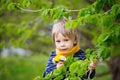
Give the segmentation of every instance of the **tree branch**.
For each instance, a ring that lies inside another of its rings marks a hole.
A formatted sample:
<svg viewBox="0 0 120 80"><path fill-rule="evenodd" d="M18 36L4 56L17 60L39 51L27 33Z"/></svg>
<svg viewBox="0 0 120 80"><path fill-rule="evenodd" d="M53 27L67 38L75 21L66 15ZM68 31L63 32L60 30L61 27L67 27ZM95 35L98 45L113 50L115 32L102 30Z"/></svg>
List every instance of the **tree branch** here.
<svg viewBox="0 0 120 80"><path fill-rule="evenodd" d="M39 12L43 11L43 9L33 10L29 9L25 9L19 6L16 6L17 8L23 11L28 12ZM65 10L65 12L79 12L81 10ZM106 10L105 14L109 13L111 10L111 9L107 11ZM47 9L49 11L54 9Z"/></svg>
<svg viewBox="0 0 120 80"><path fill-rule="evenodd" d="M17 8L23 11L28 12L40 12L44 10L41 9L35 10L25 9L19 6L16 6ZM65 10L65 12L79 12L81 10ZM46 9L50 11L50 10L54 10L52 9Z"/></svg>

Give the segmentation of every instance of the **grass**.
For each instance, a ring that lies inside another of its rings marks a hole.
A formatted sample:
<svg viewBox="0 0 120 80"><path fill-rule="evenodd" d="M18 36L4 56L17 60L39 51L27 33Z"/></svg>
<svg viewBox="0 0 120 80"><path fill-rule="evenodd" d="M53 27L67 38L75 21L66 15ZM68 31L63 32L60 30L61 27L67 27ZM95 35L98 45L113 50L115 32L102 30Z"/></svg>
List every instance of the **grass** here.
<svg viewBox="0 0 120 80"><path fill-rule="evenodd" d="M99 74L103 74L101 73L108 72L109 71L109 67L105 64L101 63L99 63L96 69L96 75ZM106 74L108 75L104 75L100 77L94 77L94 79L92 80L112 80L112 75L110 74Z"/></svg>
<svg viewBox="0 0 120 80"><path fill-rule="evenodd" d="M47 62L48 56L40 54L41 55L35 55L27 57L10 56L9 56L5 58L0 58L0 80L32 80L37 76L42 76L45 68L45 66Z"/></svg>

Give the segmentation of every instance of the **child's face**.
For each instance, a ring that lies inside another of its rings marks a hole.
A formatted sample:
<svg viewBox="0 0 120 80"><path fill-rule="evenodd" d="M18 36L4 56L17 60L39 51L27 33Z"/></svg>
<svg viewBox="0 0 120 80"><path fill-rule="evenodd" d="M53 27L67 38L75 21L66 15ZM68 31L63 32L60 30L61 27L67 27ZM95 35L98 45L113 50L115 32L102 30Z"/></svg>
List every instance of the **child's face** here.
<svg viewBox="0 0 120 80"><path fill-rule="evenodd" d="M70 51L68 50L72 49L73 45L74 47L75 42L76 41L74 41L68 37L67 36L63 36L61 33L57 33L59 34L55 35L55 45L57 49L63 52Z"/></svg>

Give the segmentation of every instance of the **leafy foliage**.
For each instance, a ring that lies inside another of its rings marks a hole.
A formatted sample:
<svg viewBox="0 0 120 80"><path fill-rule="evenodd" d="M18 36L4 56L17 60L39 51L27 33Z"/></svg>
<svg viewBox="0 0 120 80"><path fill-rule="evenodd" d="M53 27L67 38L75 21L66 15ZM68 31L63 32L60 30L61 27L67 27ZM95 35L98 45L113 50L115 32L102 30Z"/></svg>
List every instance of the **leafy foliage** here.
<svg viewBox="0 0 120 80"><path fill-rule="evenodd" d="M78 58L74 58L73 56L70 56L66 58L68 59L64 62L65 65L60 67L59 69L55 69L52 74L46 74L48 75L44 78L36 77L35 80L42 80L40 79L45 80L53 80L51 79L58 80L62 80L60 79L69 80L74 80L72 79L77 80L81 80L81 77L87 73L89 64L90 62L88 60L82 61L84 60L78 60Z"/></svg>

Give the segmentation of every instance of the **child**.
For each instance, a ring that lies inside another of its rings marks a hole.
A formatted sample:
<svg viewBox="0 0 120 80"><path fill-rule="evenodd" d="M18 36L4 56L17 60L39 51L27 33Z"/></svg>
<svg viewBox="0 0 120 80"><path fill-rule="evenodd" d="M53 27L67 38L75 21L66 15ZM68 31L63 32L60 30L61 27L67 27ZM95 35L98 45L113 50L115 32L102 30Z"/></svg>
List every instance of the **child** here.
<svg viewBox="0 0 120 80"><path fill-rule="evenodd" d="M78 44L78 38L77 33L75 29L70 29L65 27L65 25L67 21L66 19L62 19L58 21L53 25L52 34L53 39L56 49L56 51L53 51L50 56L48 62L48 64L47 65L44 73L43 76L44 78L47 74L51 74L52 73L54 69L58 69L59 67L64 65L64 61L63 63L62 61L56 62L57 60L55 59L61 55L66 57L71 55L75 55L72 57L78 57L79 60L84 60L86 59L84 51L81 49L80 48ZM88 78L88 76L91 78L93 78L95 74L95 69L96 65L93 63L90 64L90 69L92 69L92 71L90 74L89 72L81 78L83 80Z"/></svg>

